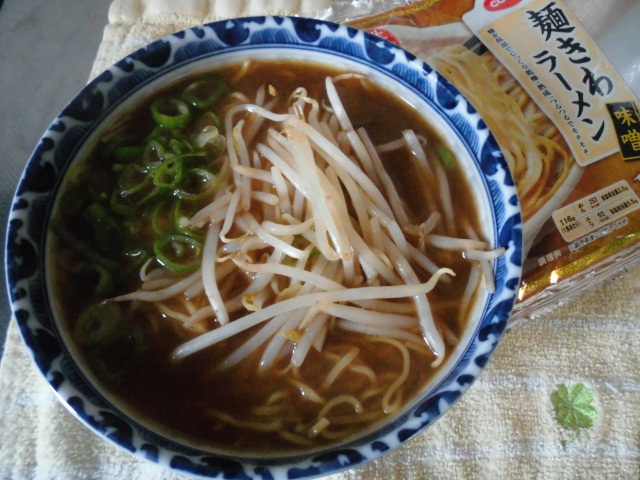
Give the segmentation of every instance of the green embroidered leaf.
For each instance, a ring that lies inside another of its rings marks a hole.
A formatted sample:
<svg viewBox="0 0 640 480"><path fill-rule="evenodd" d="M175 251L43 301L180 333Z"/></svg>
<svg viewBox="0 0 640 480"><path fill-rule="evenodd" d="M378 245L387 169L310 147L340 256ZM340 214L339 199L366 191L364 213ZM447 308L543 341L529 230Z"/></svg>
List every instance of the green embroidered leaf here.
<svg viewBox="0 0 640 480"><path fill-rule="evenodd" d="M570 437L566 440L562 442L564 447L578 438L581 429L589 428L593 425L593 421L597 416L597 409L592 405L595 395L594 390L587 387L582 383L578 383L568 388L564 385L558 385L556 390L551 393L551 400L554 410L556 421L565 429L571 431Z"/></svg>

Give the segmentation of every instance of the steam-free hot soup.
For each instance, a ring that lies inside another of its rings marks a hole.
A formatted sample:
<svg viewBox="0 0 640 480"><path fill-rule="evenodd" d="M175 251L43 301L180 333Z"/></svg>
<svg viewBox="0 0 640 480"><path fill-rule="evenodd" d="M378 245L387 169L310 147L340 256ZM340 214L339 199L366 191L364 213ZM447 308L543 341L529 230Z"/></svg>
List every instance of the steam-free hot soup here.
<svg viewBox="0 0 640 480"><path fill-rule="evenodd" d="M478 289L491 287L491 260L502 252L480 239L477 209L456 155L414 108L358 74L305 63L253 61L181 79L120 118L84 161L72 167L58 200L51 228L51 286L64 326L90 376L126 411L152 427L206 448L261 453L315 448L347 440L400 411L424 387L461 338Z"/></svg>

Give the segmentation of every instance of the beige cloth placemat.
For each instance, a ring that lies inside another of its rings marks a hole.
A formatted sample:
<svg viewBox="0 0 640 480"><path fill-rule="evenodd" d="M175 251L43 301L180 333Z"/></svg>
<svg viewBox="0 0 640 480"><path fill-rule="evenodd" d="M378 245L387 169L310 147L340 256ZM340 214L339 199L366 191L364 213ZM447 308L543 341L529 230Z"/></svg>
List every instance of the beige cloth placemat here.
<svg viewBox="0 0 640 480"><path fill-rule="evenodd" d="M640 479L640 465L640 269L636 268L624 277L542 317L521 323L506 335L489 364L472 388L433 426L397 450L356 469L326 477L331 480L444 479ZM0 371L0 479L20 480L117 479L178 479L187 478L133 457L90 432L61 405L29 357L14 321L10 326L6 348ZM198 23L237 15L275 13L313 13L329 7L331 0L297 0L273 2L246 0L184 0L177 5L169 0L115 0L91 76L128 53L164 35ZM594 390L598 415L593 426L565 449L560 442L568 436L555 422L550 396L557 384L574 384L580 381ZM610 15L610 4L594 0L580 4L593 7L580 17L592 32L602 27L602 20ZM618 6L630 2L619 0Z"/></svg>
<svg viewBox="0 0 640 480"><path fill-rule="evenodd" d="M449 479L572 479L640 479L640 308L640 269L635 269L622 278L572 303L533 321L525 322L506 334L486 369L466 394L434 425L397 450L356 469L330 476L328 480ZM12 323L4 359L0 367L0 478L4 480L139 479L167 480L185 478L133 457L106 442L88 430L61 405L30 359ZM555 422L550 397L557 384L571 384L581 382L596 391L595 405L599 413L593 427L565 449L560 442L567 436Z"/></svg>

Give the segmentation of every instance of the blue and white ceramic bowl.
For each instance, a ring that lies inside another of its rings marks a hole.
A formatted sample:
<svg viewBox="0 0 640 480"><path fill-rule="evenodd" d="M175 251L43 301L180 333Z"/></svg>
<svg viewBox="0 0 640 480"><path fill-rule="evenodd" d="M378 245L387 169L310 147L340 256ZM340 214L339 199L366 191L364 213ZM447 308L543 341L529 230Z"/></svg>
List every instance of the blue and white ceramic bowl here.
<svg viewBox="0 0 640 480"><path fill-rule="evenodd" d="M504 331L514 305L520 277L521 253L521 219L515 187L504 159L486 125L461 94L423 62L393 44L353 28L310 19L278 17L257 17L223 21L193 28L163 38L121 60L88 84L54 121L40 141L23 174L15 196L9 222L7 245L7 274L11 304L25 342L36 363L58 396L83 422L101 436L137 456L180 472L213 478L272 479L318 477L356 466L394 449L433 423L464 393L485 366ZM419 397L386 424L340 446L293 456L245 459L241 451L236 456L195 449L166 438L121 411L88 380L65 342L48 297L45 250L48 216L59 185L70 165L104 132L113 116L147 93L187 73L238 60L255 57L301 59L362 71L427 114L466 166L481 213L486 237L496 246L506 247L506 254L495 262L496 292L479 300L471 326L453 355Z"/></svg>

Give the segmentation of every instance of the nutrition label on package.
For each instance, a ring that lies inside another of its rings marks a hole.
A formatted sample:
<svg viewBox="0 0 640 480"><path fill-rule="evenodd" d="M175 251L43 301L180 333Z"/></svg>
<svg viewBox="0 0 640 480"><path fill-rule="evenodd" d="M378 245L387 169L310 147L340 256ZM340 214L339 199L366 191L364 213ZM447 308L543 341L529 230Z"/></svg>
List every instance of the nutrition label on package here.
<svg viewBox="0 0 640 480"><path fill-rule="evenodd" d="M570 242L601 228L627 215L640 207L640 200L626 181L622 180L612 185L583 198L554 212L553 219L564 240Z"/></svg>

